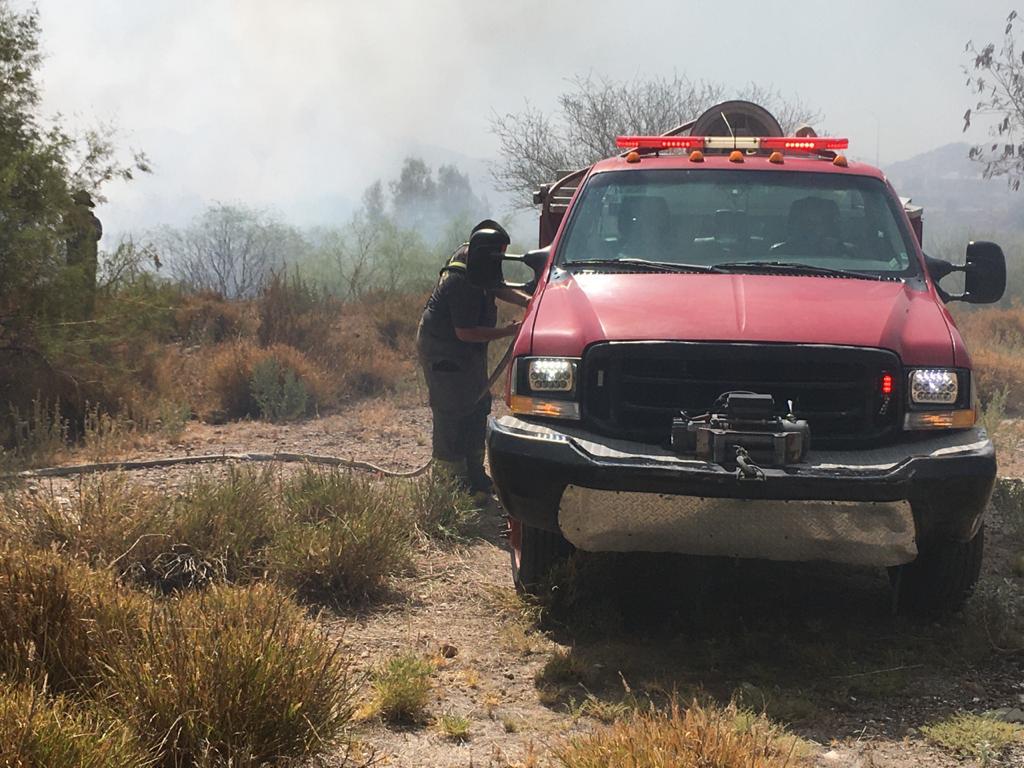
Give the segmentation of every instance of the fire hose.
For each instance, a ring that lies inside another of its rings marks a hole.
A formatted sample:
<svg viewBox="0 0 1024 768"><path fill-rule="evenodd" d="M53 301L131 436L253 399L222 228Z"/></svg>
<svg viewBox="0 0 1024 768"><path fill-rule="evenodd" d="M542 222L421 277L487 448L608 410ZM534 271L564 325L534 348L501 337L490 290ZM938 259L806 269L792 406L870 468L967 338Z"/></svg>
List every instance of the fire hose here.
<svg viewBox="0 0 1024 768"><path fill-rule="evenodd" d="M403 478L413 478L426 473L432 464L431 460L413 470L403 471L384 468L369 462L339 457L302 453L276 452L272 453L224 453L161 458L142 460L105 462L42 468L1 475L0 480L16 480L75 476L110 471L142 470L183 465L193 465L234 461L240 462L301 463L337 467L370 472L386 477ZM514 338L489 378L485 388L481 390L475 402L486 396L499 379L512 358L515 340Z"/></svg>

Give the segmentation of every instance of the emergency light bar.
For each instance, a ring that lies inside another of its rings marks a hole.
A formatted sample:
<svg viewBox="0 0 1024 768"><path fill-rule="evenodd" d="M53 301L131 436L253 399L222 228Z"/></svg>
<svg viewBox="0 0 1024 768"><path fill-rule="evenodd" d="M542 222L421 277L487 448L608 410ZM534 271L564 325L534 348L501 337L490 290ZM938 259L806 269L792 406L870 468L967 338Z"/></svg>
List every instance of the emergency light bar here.
<svg viewBox="0 0 1024 768"><path fill-rule="evenodd" d="M848 149L849 142L847 138L824 137L743 137L721 136L621 136L616 139L616 146L625 149L642 149L657 150L680 149L706 149L777 150L793 152L811 152Z"/></svg>

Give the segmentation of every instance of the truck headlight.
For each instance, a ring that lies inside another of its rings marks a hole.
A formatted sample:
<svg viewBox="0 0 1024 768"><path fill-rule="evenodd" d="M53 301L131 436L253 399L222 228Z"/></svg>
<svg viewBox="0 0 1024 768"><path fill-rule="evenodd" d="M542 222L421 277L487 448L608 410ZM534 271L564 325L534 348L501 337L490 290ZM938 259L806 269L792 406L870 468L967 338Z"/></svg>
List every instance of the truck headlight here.
<svg viewBox="0 0 1024 768"><path fill-rule="evenodd" d="M510 408L513 413L564 419L580 420L580 408L577 389L577 379L579 359L555 357L525 357L516 359L513 364Z"/></svg>
<svg viewBox="0 0 1024 768"><path fill-rule="evenodd" d="M564 358L536 358L529 361L528 368L528 381L531 391L554 392L571 392L574 388L577 361Z"/></svg>
<svg viewBox="0 0 1024 768"><path fill-rule="evenodd" d="M957 402L959 395L958 372L948 369L917 369L910 372L909 392L912 403L926 405L951 405Z"/></svg>
<svg viewBox="0 0 1024 768"><path fill-rule="evenodd" d="M904 419L904 429L914 431L923 430L963 429L974 426L977 420L977 411L973 398L971 372L966 369L922 368L910 370L907 375L908 391L907 410Z"/></svg>

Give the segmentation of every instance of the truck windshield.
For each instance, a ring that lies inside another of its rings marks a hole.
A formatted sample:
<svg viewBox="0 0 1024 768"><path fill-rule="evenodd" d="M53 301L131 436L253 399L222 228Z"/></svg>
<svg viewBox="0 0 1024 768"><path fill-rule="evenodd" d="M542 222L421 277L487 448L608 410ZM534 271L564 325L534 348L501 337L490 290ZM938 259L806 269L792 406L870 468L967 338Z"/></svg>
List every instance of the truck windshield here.
<svg viewBox="0 0 1024 768"><path fill-rule="evenodd" d="M822 273L832 270L894 278L918 275L913 243L893 197L881 181L867 177L824 173L666 169L635 171L611 171L592 176L577 201L558 248L558 264L638 260L712 268L721 264L734 271L744 271L743 262L759 262L761 268L778 264L816 268Z"/></svg>

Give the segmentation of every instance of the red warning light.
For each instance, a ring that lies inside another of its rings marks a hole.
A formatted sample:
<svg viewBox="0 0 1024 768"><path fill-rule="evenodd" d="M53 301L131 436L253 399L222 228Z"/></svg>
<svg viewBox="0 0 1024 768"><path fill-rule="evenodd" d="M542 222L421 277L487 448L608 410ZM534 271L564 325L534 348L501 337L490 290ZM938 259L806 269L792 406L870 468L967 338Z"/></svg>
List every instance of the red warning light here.
<svg viewBox="0 0 1024 768"><path fill-rule="evenodd" d="M704 137L688 136L618 136L615 144L620 148L659 150L678 149L702 149L704 145Z"/></svg>
<svg viewBox="0 0 1024 768"><path fill-rule="evenodd" d="M824 137L766 137L760 139L760 149L766 149L811 152L818 151L847 149L849 144L848 139L844 138Z"/></svg>
<svg viewBox="0 0 1024 768"><path fill-rule="evenodd" d="M893 376L888 373L884 373L881 379L881 393L887 396L892 394L893 390Z"/></svg>

